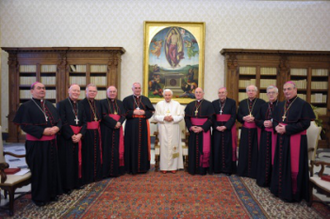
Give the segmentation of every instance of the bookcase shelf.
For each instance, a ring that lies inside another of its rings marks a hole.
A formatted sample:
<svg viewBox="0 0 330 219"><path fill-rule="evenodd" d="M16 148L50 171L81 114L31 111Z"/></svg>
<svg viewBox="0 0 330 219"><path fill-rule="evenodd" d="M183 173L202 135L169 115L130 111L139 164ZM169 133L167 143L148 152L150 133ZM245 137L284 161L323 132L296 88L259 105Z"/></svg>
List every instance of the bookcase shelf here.
<svg viewBox="0 0 330 219"><path fill-rule="evenodd" d="M68 97L68 88L71 83L76 83L81 85L81 92L80 99L85 98L85 88L87 84L91 83L91 79L96 78L98 88L100 93L96 96L104 99L107 86L113 85L120 89L121 56L125 53L125 49L121 47L44 47L22 48L13 48L5 47L1 48L9 54L8 62L9 68L9 85L16 85L9 88L8 142L22 142L26 139L24 133L12 122L18 108L21 104L27 101L31 98L30 87L32 83L39 81L45 84L46 90L46 99L55 105L59 101Z"/></svg>
<svg viewBox="0 0 330 219"><path fill-rule="evenodd" d="M225 84L228 90L228 97L233 98L238 104L240 100L247 98L245 87L251 84L257 85L259 92L259 97L267 101L266 90L265 88L273 82L277 84L272 84L277 86L279 90L278 100L284 101L283 84L287 81L292 80L297 84L298 90L298 96L313 104L319 108L318 112L323 121L323 129L325 129L325 139L323 139L329 146L330 132L329 126L330 124L330 93L328 85L330 82L330 51L305 51L283 50L267 50L245 49L224 49L219 52L224 56L225 68Z"/></svg>

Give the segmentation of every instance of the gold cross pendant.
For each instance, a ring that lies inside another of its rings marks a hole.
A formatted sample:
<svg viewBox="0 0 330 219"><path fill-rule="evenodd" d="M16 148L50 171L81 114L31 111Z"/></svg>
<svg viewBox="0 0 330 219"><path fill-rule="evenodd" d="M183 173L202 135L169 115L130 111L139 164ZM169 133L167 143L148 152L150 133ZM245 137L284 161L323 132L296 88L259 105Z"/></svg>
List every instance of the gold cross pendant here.
<svg viewBox="0 0 330 219"><path fill-rule="evenodd" d="M198 110L195 111L195 116L197 116L198 112Z"/></svg>
<svg viewBox="0 0 330 219"><path fill-rule="evenodd" d="M286 118L285 114L284 116L283 114L282 119L283 123Z"/></svg>
<svg viewBox="0 0 330 219"><path fill-rule="evenodd" d="M97 117L94 117L94 121L97 121Z"/></svg>

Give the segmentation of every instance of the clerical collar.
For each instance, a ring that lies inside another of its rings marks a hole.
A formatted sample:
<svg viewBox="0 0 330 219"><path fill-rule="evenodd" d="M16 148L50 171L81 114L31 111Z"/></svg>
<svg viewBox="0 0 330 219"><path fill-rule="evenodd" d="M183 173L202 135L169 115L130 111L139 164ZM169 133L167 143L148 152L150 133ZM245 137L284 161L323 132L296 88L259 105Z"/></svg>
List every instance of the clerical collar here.
<svg viewBox="0 0 330 219"><path fill-rule="evenodd" d="M203 99L199 100L196 101L199 103L203 100Z"/></svg>
<svg viewBox="0 0 330 219"><path fill-rule="evenodd" d="M257 98L252 99L252 100L249 98L247 99L251 102L252 102Z"/></svg>
<svg viewBox="0 0 330 219"><path fill-rule="evenodd" d="M110 101L114 102L116 100L114 99L108 98Z"/></svg>
<svg viewBox="0 0 330 219"><path fill-rule="evenodd" d="M286 101L289 103L291 103L297 96L298 95L295 96L292 98Z"/></svg>
<svg viewBox="0 0 330 219"><path fill-rule="evenodd" d="M219 99L220 102L223 103L226 101L226 97L224 100L221 100Z"/></svg>
<svg viewBox="0 0 330 219"><path fill-rule="evenodd" d="M42 103L44 102L44 99L37 99L32 97L33 100L38 101Z"/></svg>
<svg viewBox="0 0 330 219"><path fill-rule="evenodd" d="M275 104L276 105L277 104L277 100L276 100L272 102L269 101L270 104Z"/></svg>
<svg viewBox="0 0 330 219"><path fill-rule="evenodd" d="M75 101L73 100L69 97L69 100L73 103L77 103L78 100Z"/></svg>
<svg viewBox="0 0 330 219"><path fill-rule="evenodd" d="M134 95L134 97L139 98L141 97L141 95L139 96Z"/></svg>

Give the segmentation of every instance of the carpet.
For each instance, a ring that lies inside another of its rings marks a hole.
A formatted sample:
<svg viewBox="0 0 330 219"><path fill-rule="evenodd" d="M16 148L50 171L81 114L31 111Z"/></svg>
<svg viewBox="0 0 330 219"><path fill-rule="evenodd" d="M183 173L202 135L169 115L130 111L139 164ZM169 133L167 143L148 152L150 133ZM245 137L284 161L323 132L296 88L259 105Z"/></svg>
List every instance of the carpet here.
<svg viewBox="0 0 330 219"><path fill-rule="evenodd" d="M30 195L26 195L15 201L15 213L14 218L329 218L330 210L322 204L316 202L310 209L305 202L297 203L285 203L273 196L268 189L258 187L253 179L238 177L234 175L229 177L222 174L201 176L197 175L193 176L183 171L179 171L175 174L170 173L164 174L151 170L147 174L135 175L126 175L116 178L108 179L88 185L84 189L76 190L70 195L62 195L59 201L51 203L44 207L37 207L31 201ZM1 210L0 217L9 217L6 213Z"/></svg>

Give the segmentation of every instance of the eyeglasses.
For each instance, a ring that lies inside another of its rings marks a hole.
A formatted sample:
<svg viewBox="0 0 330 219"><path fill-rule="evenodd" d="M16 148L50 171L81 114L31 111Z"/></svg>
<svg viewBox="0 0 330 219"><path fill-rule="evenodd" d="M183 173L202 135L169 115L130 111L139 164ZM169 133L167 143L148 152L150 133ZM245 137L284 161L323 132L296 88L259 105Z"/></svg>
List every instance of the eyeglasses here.
<svg viewBox="0 0 330 219"><path fill-rule="evenodd" d="M267 92L267 94L276 94L276 92Z"/></svg>

